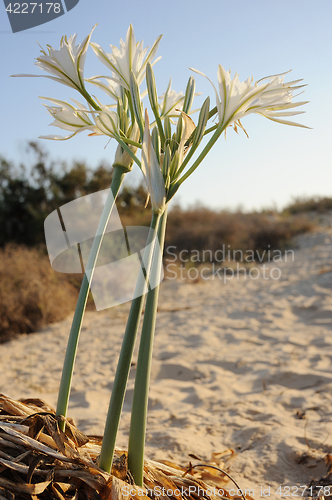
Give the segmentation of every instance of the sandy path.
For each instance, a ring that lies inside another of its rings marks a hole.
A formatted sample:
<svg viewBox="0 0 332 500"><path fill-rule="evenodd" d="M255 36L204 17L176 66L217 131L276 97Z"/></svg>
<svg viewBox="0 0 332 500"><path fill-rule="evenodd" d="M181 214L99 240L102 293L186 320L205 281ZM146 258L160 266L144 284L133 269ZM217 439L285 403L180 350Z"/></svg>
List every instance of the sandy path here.
<svg viewBox="0 0 332 500"><path fill-rule="evenodd" d="M208 461L212 453L231 448L237 452L226 466L244 489L254 489L255 498L261 498L261 487L271 489L265 494L271 498L289 498L287 486L307 485L312 478L319 478L327 472L324 456L332 450L332 229L300 237L299 247L287 262L268 263L266 274L277 266L281 272L281 279L247 279L242 275L228 280L226 284L217 275L195 284L188 279L182 282L169 280L162 283L154 353L146 452L149 458L174 460L184 464L188 462L188 453L193 453ZM85 433L102 434L115 369L129 304L103 312L86 314L76 365L69 413ZM66 341L70 326L69 319L48 327L40 333L22 337L0 346L1 392L15 398L33 396L42 398L55 406ZM126 398L118 444L126 448L128 435L135 370L133 365ZM289 493L301 497L302 491L294 489ZM282 496L276 494L280 484Z"/></svg>

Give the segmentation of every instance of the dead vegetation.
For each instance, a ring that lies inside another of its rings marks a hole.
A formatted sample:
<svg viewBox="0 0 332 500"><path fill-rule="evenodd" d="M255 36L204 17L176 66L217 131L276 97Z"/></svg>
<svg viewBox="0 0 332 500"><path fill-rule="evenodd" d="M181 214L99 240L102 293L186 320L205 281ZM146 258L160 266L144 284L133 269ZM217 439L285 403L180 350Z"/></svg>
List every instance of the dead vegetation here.
<svg viewBox="0 0 332 500"><path fill-rule="evenodd" d="M302 213L315 212L319 214L325 213L332 210L332 197L326 197L314 196L312 197L299 197L294 199L290 204L285 207L284 212L293 215Z"/></svg>
<svg viewBox="0 0 332 500"><path fill-rule="evenodd" d="M56 272L52 269L44 246L28 247L9 243L0 252L0 342L7 341L16 334L33 332L52 322L60 321L74 310L82 277L82 275L65 274ZM258 213L248 214L239 212L235 213L223 211L217 212L204 208L183 210L177 207L170 211L166 240L165 258L167 261L167 248L172 248L172 253L179 254L183 249L189 254L193 251L200 253L200 263L204 262L204 252L208 251L210 255L214 255L223 248L243 252L248 249L261 254L268 249L272 250L277 249L283 250L289 246L293 236L311 230L314 226L305 216L285 217L278 215ZM123 215L122 223L128 226L149 224L149 217L146 212L137 211L136 215ZM93 302L90 297L89 305L93 308Z"/></svg>
<svg viewBox="0 0 332 500"><path fill-rule="evenodd" d="M71 165L57 165L38 144L30 143L27 151L28 165L17 165L0 157L0 286L0 343L20 333L28 333L38 330L49 323L62 320L74 309L82 275L63 274L52 271L45 247L44 220L55 209L77 198L109 187L112 177L111 165L102 164L93 170L83 163L75 162ZM202 256L206 249L213 255L224 246L228 249L242 252L246 250L259 251L287 248L293 236L311 230L315 224L305 215L307 210L324 210L331 207L331 198L308 200L297 200L282 212L265 211L258 213L229 212L224 210L214 211L203 207L185 210L175 206L170 211L166 236L166 247L172 247L175 254L185 250L189 253L196 251ZM117 206L123 226L145 226L150 224L151 212L149 208L144 209L146 198L146 189L143 185L136 187L124 186L117 200Z"/></svg>
<svg viewBox="0 0 332 500"><path fill-rule="evenodd" d="M68 276L54 271L50 265L48 257L41 251L36 248L28 248L11 244L0 250L0 342L5 341L19 333L30 333L50 323L63 319L74 309L77 298L77 291L74 285L68 281Z"/></svg>
<svg viewBox="0 0 332 500"><path fill-rule="evenodd" d="M235 482L237 495L231 496L225 486L230 477L218 468L215 462L209 464L183 467L170 463L164 464L146 460L144 468L144 488L135 485L127 466L127 452L116 450L111 475L98 468L98 457L100 453L101 439L96 437L88 437L79 431L71 421L66 420L65 432L61 431L58 424L60 419L55 416L54 410L41 400L33 400L15 401L1 394L0 399L0 498L6 500L108 500L157 498L156 492L163 491L162 498L173 498L177 500L220 499L245 499L250 500L250 496L244 496Z"/></svg>
<svg viewBox="0 0 332 500"><path fill-rule="evenodd" d="M222 211L215 211L205 208L182 210L178 207L170 211L167 230L165 247L175 246L174 254L185 250L190 253L194 250L199 252L202 257L199 262L204 262L203 252L208 250L214 255L223 248L242 252L252 250L255 254L270 250L283 250L290 247L293 236L312 230L315 226L305 215L293 216L284 216L280 213L272 212L250 213Z"/></svg>

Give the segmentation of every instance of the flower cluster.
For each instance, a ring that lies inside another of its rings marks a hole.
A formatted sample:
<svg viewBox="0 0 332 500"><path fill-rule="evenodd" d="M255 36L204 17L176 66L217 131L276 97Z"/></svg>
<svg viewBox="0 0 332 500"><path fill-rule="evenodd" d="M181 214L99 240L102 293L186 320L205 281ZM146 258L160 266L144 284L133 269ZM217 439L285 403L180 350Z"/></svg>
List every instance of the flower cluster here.
<svg viewBox="0 0 332 500"><path fill-rule="evenodd" d="M152 66L161 58L156 56L161 36L156 39L150 50L140 42L136 42L133 26L129 25L125 41L120 40L120 48L111 45L111 53L105 52L101 46L90 41L94 28L81 44L76 44L76 35L62 38L59 51L49 45L36 60L36 65L50 75L45 76L77 90L85 99L87 106L73 99L73 103L47 98L53 106L45 105L54 120L51 125L72 132L65 136L53 135L41 136L46 139L66 140L83 131L89 131L89 135L104 135L116 139L119 144L115 162L127 162L129 166L134 160L142 168L153 203L161 207L165 196L168 201L183 181L192 173L219 136L228 127L244 129L241 120L249 114L256 113L276 122L305 127L287 118L304 112L294 110L307 102L293 102L294 91L304 86L299 84L301 80L284 82L285 73L264 78L254 83L252 77L241 83L237 73L233 76L220 65L217 72L218 88L200 70L190 69L208 79L214 87L216 101L217 123L206 131L207 122L216 112L210 111L206 100L199 112L197 128L189 116L195 93L195 79L190 78L185 92L177 92L171 88L171 79L165 92L158 97ZM109 69L109 74L94 76L84 80L84 64L89 43L98 59ZM206 134L212 134L205 151L188 171L183 171ZM113 102L106 105L90 95L85 86L85 81L104 91ZM147 93L154 119L150 120L143 106L143 98ZM147 90L141 93L140 87L145 79ZM138 148L142 149L141 162L136 155ZM163 178L165 195L159 186ZM44 76L40 75L15 75L20 76ZM159 171L153 175L152 170ZM177 129L172 132L173 125Z"/></svg>

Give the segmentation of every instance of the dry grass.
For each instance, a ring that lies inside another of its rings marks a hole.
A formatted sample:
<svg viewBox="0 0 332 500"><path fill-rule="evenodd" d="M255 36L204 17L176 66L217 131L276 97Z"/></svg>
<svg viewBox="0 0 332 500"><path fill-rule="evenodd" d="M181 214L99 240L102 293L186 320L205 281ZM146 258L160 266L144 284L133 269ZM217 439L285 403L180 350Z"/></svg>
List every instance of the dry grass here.
<svg viewBox="0 0 332 500"><path fill-rule="evenodd" d="M313 222L303 215L291 217L284 217L279 214L249 213L238 212L234 213L225 211L217 212L204 208L183 211L179 207L171 211L169 215L165 246L175 246L174 253L178 253L182 250L197 251L203 256L199 261L204 261L203 250L210 250L213 255L225 245L226 249L247 251L251 250L261 252L268 249L273 249L283 250L289 246L292 238L298 234L313 230Z"/></svg>
<svg viewBox="0 0 332 500"><path fill-rule="evenodd" d="M121 500L125 498L150 500L156 498L155 492L164 488L167 493L163 498L173 498L177 500L241 500L252 500L252 497L245 495L240 491L233 497L225 487L230 477L227 472L220 469L220 454L213 454L213 461L206 464L189 465L184 467L169 462L161 463L145 460L143 478L144 488L135 485L127 464L127 452L117 449L113 461L111 475L97 467L101 448L101 437L88 437L78 430L71 421L66 420L65 433L60 430L58 423L61 417L56 417L54 410L41 400L32 400L16 401L0 394L0 497L9 500L30 500L34 499L61 500L71 499L84 500ZM236 486L235 491L241 487L231 479ZM222 466L227 467L227 459Z"/></svg>
<svg viewBox="0 0 332 500"><path fill-rule="evenodd" d="M50 323L62 320L70 313L74 311L81 279L81 275L64 274L53 271L48 258L43 249L31 248L10 244L0 251L0 342L8 340L16 334L33 332ZM313 225L304 215L284 217L279 214L275 215L258 213L248 214L243 213L217 212L204 208L183 211L175 207L169 215L165 247L172 246L177 248L173 252L178 253L182 250L203 252L208 249L213 255L225 245L227 249L247 251L248 249L261 252L267 249L285 249L294 235L311 230ZM150 210L136 210L135 215L123 214L121 218L124 226L149 225L150 219ZM90 296L89 307L94 307Z"/></svg>
<svg viewBox="0 0 332 500"><path fill-rule="evenodd" d="M308 197L295 198L292 203L285 207L284 212L291 214L296 214L310 212L325 213L332 210L332 197L322 197L316 196L308 198Z"/></svg>
<svg viewBox="0 0 332 500"><path fill-rule="evenodd" d="M27 248L11 244L0 250L0 342L7 340L16 334L33 332L47 324L63 319L74 309L77 298L77 290L68 280L68 276L55 272L51 267L48 257L36 248Z"/></svg>

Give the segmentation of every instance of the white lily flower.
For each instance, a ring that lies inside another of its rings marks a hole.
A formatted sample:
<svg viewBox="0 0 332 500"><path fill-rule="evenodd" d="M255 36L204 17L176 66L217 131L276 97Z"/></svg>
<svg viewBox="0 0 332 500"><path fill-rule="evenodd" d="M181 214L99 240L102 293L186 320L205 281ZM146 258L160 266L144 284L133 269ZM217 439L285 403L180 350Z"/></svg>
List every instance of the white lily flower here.
<svg viewBox="0 0 332 500"><path fill-rule="evenodd" d="M285 73L264 78L252 85L252 79L248 78L245 82L240 82L237 72L232 80L230 71L227 71L219 64L218 73L219 95L216 88L210 79L200 71L190 68L193 71L207 78L213 86L215 90L219 121L227 127L233 123L237 125L241 126L240 119L249 114L254 113L260 114L272 120L286 124L309 128L291 121L279 120L277 116L285 116L283 110L294 107L297 107L307 103L308 101L293 103L293 91L305 85L293 86L302 80L299 80L287 83L283 82ZM290 111L286 116L296 115L302 112ZM269 80L265 83L258 84L264 80Z"/></svg>
<svg viewBox="0 0 332 500"><path fill-rule="evenodd" d="M119 118L117 113L110 110L107 106L102 106L102 111L97 113L93 113L94 118L96 127L95 130L95 135L105 135L109 136L113 138L115 135L119 135Z"/></svg>
<svg viewBox="0 0 332 500"><path fill-rule="evenodd" d="M117 108L117 103L118 99L123 100L123 88L120 84L116 83L108 77L103 77L92 77L84 80L96 86L102 90L110 97L115 101L115 104L108 106L112 108ZM147 94L147 90L146 90L140 94L142 100ZM104 82L98 78L103 78L109 81Z"/></svg>
<svg viewBox="0 0 332 500"><path fill-rule="evenodd" d="M181 110L183 106L185 97L182 91L178 93L175 90L171 89L171 79L168 86L168 87L165 93L160 96L159 99L161 101L159 105L160 109L160 116L163 117L167 115L175 116L179 116Z"/></svg>
<svg viewBox="0 0 332 500"><path fill-rule="evenodd" d="M84 105L73 99L71 100L76 104L77 108L64 101L49 98L41 97L42 98L56 105L57 106L49 106L45 104L46 109L55 120L49 125L58 127L65 130L73 132L73 133L65 137L56 135L40 136L41 139L64 140L69 139L78 133L87 130L95 130L95 125L88 116L89 110Z"/></svg>
<svg viewBox="0 0 332 500"><path fill-rule="evenodd" d="M120 144L118 144L115 155L114 165L119 165L128 168L132 166L133 162L132 158L128 152L124 150ZM129 139L135 142L138 142L140 135L140 130L138 125L135 120L132 130L130 134ZM136 154L137 150L136 146L129 144L128 146L133 153Z"/></svg>
<svg viewBox="0 0 332 500"><path fill-rule="evenodd" d="M293 116L305 113L304 111L284 111L290 108L294 108L302 105L308 103L308 101L298 102L294 103L292 100L293 96L292 91L299 88L301 88L305 85L294 86L302 80L298 80L286 83L283 83L284 75L285 74L267 77L271 82L262 94L258 102L258 107L255 112L275 122L306 128L310 128L291 121L282 119L282 117L289 116Z"/></svg>
<svg viewBox="0 0 332 500"><path fill-rule="evenodd" d="M92 29L89 35L85 38L81 44L76 45L76 39L77 35L72 35L68 41L67 37L62 37L59 51L48 45L47 48L48 54L43 48L41 50L42 55L37 58L35 65L54 76L24 74L12 75L18 77L45 77L51 79L78 90L85 93L83 70L86 57L86 53L88 48L92 32L96 25Z"/></svg>
<svg viewBox="0 0 332 500"><path fill-rule="evenodd" d="M144 78L147 61L153 65L161 58L159 57L152 62L156 54L162 35L157 38L147 55L148 48L143 48L143 41L136 43L133 26L130 24L126 37L126 41L120 40L120 49L111 45L112 53L108 54L98 44L94 43L90 44L97 56L112 72L112 77L98 76L92 78L105 78L113 81L124 87L130 91L130 72L133 71L139 86Z"/></svg>
<svg viewBox="0 0 332 500"><path fill-rule="evenodd" d="M91 77L93 78L86 79L86 81L96 86L102 90L110 97L115 101L116 101L115 104L110 106L111 107L116 107L117 105L116 103L118 99L123 99L122 87L117 83L113 81L108 81L107 83L100 80L96 77Z"/></svg>
<svg viewBox="0 0 332 500"><path fill-rule="evenodd" d="M141 168L151 198L152 210L155 213L161 213L164 211L166 198L165 183L156 154L153 148L149 128L149 117L146 109L145 114L145 126L142 147L141 164Z"/></svg>
<svg viewBox="0 0 332 500"><path fill-rule="evenodd" d="M158 98L161 102L159 104L160 117L163 118L167 116L175 118L181 114L182 110L185 100L185 96L181 90L178 94L175 90L171 89L171 79L170 79L168 87L165 93ZM190 113L191 114L199 110L191 110ZM199 93L195 93L194 96L202 95ZM172 119L172 123L174 123Z"/></svg>

